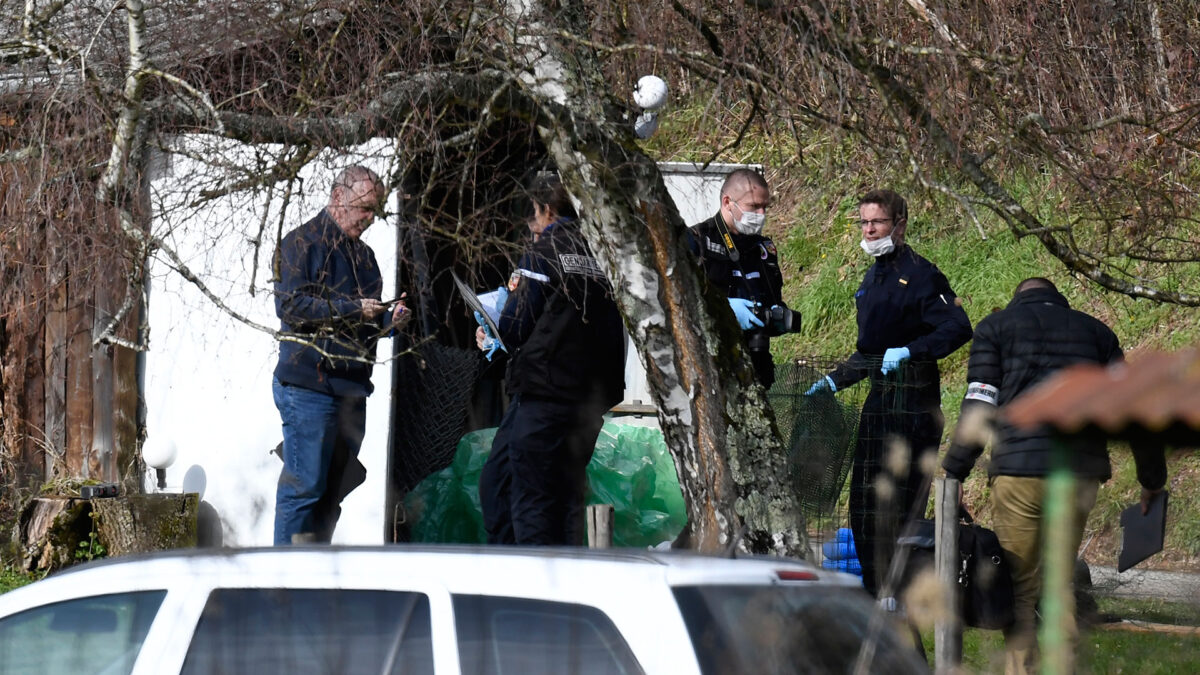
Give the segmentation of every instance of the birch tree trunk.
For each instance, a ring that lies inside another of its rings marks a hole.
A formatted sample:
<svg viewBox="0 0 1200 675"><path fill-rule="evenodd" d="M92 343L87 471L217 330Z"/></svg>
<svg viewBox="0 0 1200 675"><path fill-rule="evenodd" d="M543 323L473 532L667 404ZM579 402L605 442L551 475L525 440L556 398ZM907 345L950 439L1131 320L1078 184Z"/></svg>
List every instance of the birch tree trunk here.
<svg viewBox="0 0 1200 675"><path fill-rule="evenodd" d="M717 291L701 292L707 286L685 243L685 226L666 190L655 162L639 150L630 125L608 94L598 60L587 47L561 36L588 34L583 2L558 2L551 18L550 7L537 3L526 6L515 1L509 5L516 45L529 47L516 61L524 67L520 78L543 111L537 129L571 194L580 201L584 233L615 287L617 301L642 361L688 508L691 546L710 553L735 547L752 552L804 556L808 550L802 517L786 476L786 460L764 389L755 380L738 328L725 299Z"/></svg>

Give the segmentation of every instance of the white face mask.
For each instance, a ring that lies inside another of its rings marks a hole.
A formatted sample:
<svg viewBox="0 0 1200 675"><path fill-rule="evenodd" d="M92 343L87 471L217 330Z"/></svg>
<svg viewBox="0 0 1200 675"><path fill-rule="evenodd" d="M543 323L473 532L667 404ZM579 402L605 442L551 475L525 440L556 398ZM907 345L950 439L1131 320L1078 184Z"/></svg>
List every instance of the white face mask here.
<svg viewBox="0 0 1200 675"><path fill-rule="evenodd" d="M766 217L765 213L748 212L743 210L738 206L738 210L742 210L742 214L735 224L738 233L746 235L757 235L763 230L766 221Z"/></svg>
<svg viewBox="0 0 1200 675"><path fill-rule="evenodd" d="M894 243L890 235L870 242L865 238L861 240L860 245L864 252L873 257L879 257L892 252L895 248Z"/></svg>

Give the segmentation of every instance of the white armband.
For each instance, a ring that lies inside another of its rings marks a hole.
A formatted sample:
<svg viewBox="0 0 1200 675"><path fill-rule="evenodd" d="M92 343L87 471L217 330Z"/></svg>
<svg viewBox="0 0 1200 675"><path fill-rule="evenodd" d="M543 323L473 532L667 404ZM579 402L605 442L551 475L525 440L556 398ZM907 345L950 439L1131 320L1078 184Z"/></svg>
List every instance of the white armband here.
<svg viewBox="0 0 1200 675"><path fill-rule="evenodd" d="M994 406L998 405L998 388L988 384L980 382L970 382L964 400L978 400L990 404Z"/></svg>
<svg viewBox="0 0 1200 675"><path fill-rule="evenodd" d="M522 268L518 268L515 273L519 276L535 280L540 282L547 283L550 281L550 277L546 275L530 270Z"/></svg>

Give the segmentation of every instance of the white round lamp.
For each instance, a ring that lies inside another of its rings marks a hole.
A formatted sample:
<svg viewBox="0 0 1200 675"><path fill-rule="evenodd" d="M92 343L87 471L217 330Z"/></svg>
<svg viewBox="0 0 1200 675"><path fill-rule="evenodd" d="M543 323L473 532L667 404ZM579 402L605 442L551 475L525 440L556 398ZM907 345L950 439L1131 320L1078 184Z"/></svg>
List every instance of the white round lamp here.
<svg viewBox="0 0 1200 675"><path fill-rule="evenodd" d="M159 491L166 488L166 469L176 460L177 450L175 443L171 440L155 436L151 436L143 443L142 456L147 465L156 470L157 484Z"/></svg>
<svg viewBox="0 0 1200 675"><path fill-rule="evenodd" d="M205 470L199 465L192 465L185 473L182 483L182 491L185 493L197 493L200 499L204 498L207 482Z"/></svg>
<svg viewBox="0 0 1200 675"><path fill-rule="evenodd" d="M646 110L657 110L666 104L668 96L668 88L666 82L660 77L653 75L646 75L639 79L633 93L634 102L640 107Z"/></svg>

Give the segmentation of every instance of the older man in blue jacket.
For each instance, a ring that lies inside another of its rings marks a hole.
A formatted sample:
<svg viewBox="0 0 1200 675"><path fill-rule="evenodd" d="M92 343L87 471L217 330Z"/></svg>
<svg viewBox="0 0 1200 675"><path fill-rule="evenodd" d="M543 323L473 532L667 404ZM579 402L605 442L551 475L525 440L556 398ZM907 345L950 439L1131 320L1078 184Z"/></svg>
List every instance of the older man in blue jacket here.
<svg viewBox="0 0 1200 675"><path fill-rule="evenodd" d="M374 350L377 339L406 323L410 315L401 301L391 311L381 302L382 278L373 252L360 238L378 214L386 191L377 175L362 166L350 166L335 179L328 207L284 237L275 256L275 306L282 323L279 357L273 380L273 397L282 417L284 466L277 486L274 537L276 546L299 542L329 542L339 516L341 499L362 481L365 473L357 458L365 429L365 398L374 390L370 378L374 363Z"/></svg>

